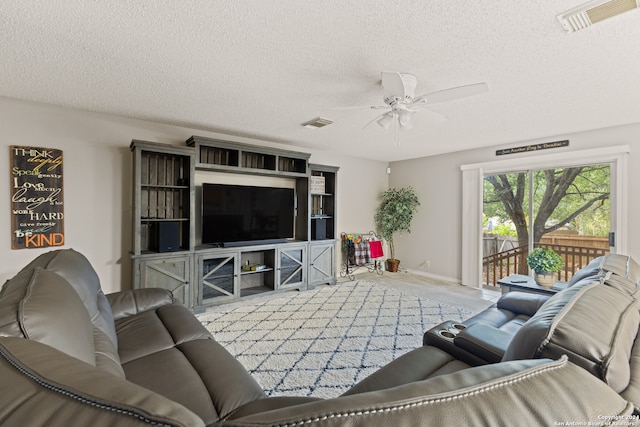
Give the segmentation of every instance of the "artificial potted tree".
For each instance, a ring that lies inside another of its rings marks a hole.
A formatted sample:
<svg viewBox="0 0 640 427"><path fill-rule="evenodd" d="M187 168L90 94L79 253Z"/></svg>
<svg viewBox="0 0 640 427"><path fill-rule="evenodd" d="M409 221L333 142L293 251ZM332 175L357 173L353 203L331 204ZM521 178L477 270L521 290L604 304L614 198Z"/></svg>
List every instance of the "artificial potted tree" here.
<svg viewBox="0 0 640 427"><path fill-rule="evenodd" d="M387 270L393 272L397 272L400 261L395 258L395 252L393 239L395 233L402 232L410 232L410 225L420 203L416 194L412 187L408 186L400 189L391 188L382 193L380 197L380 204L375 214L374 218L380 234L387 242L389 247L390 257L386 260Z"/></svg>
<svg viewBox="0 0 640 427"><path fill-rule="evenodd" d="M527 262L529 266L534 272L534 279L540 286L547 287L552 287L556 281L557 273L562 269L563 263L562 257L556 252L550 249L544 248L535 248L527 255Z"/></svg>

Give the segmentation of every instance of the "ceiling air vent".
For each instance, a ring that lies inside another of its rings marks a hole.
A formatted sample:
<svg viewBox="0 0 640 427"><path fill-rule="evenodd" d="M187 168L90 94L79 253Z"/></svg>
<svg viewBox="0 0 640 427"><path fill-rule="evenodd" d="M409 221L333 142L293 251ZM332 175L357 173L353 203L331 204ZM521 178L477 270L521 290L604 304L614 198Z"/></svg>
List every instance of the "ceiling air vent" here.
<svg viewBox="0 0 640 427"><path fill-rule="evenodd" d="M302 126L306 127L307 128L315 129L319 128L332 124L333 122L332 120L320 117L316 118L302 124Z"/></svg>
<svg viewBox="0 0 640 427"><path fill-rule="evenodd" d="M564 29L568 32L574 32L582 29L609 18L640 7L640 0L612 0L608 1L596 0L577 7L557 16L557 17Z"/></svg>

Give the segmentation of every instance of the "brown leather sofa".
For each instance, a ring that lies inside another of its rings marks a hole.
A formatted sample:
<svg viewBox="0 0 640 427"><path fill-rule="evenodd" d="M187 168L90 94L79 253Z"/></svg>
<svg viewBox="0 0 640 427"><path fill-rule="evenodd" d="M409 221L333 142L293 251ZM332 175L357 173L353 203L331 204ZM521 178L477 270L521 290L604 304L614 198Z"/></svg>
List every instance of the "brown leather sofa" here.
<svg viewBox="0 0 640 427"><path fill-rule="evenodd" d="M500 363L483 363L477 355L471 364L434 345L423 346L404 355L332 400L303 397L267 397L245 369L213 338L187 309L174 302L169 292L157 289L131 290L104 296L94 270L84 256L74 250L59 250L40 255L5 284L0 292L0 426L133 426L144 425L181 426L225 425L232 426L288 426L321 425L331 426L553 425L564 421L604 423L613 420L633 420L640 391L640 351L635 344L640 315L634 295L598 281L575 287L576 291L553 303L555 296L540 307L514 335ZM631 279L615 278L629 288Z"/></svg>

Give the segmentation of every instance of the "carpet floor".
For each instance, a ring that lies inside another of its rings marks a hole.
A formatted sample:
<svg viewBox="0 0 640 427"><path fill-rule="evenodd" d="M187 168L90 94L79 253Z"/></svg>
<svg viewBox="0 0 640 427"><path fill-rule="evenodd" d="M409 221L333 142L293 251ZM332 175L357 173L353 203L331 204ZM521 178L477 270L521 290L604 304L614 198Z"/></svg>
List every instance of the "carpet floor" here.
<svg viewBox="0 0 640 427"><path fill-rule="evenodd" d="M270 396L296 395L329 398L336 397L373 372L403 354L422 345L422 335L428 329L445 320L461 321L475 314L454 306L406 294L398 290L361 280L330 286L322 286L310 291L285 293L275 298L258 298L211 308L197 317L218 341L240 361Z"/></svg>

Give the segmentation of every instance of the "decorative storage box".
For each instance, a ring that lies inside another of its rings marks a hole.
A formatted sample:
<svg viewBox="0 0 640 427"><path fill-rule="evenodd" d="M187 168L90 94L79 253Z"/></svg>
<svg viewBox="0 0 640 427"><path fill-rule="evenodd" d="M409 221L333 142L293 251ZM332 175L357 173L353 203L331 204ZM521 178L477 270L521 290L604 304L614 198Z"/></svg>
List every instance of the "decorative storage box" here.
<svg viewBox="0 0 640 427"><path fill-rule="evenodd" d="M325 192L325 177L323 176L311 176L310 179L310 190L311 194L324 194Z"/></svg>

